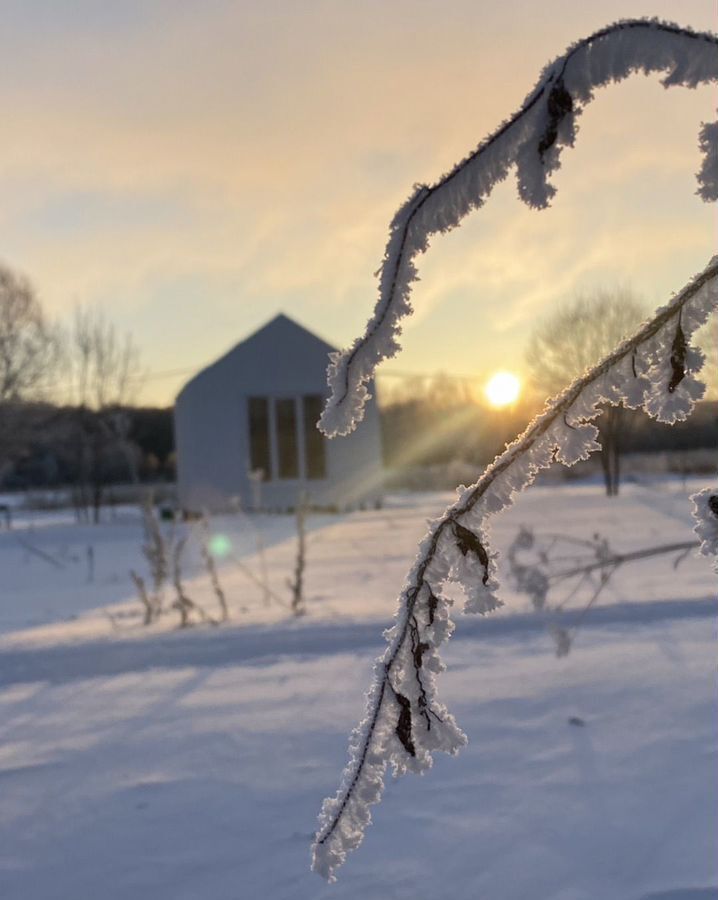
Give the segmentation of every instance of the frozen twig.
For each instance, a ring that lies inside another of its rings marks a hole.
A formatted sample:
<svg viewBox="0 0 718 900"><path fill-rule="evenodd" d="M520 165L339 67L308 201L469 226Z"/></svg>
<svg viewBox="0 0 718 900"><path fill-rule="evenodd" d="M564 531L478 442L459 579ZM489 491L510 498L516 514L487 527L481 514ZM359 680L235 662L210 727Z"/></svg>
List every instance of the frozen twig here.
<svg viewBox="0 0 718 900"><path fill-rule="evenodd" d="M435 649L452 631L448 613L449 601L441 595L441 585L450 580L459 581L467 595L466 611L484 613L498 607L495 554L489 551L484 520L512 504L514 495L532 482L538 470L557 460L569 466L599 448L596 429L591 420L599 416L604 402L640 405L655 417L671 422L688 415L701 391L690 369L674 391L667 390L672 371L664 372L673 338L672 328L680 312L684 327L695 330L718 304L718 256L700 274L631 337L553 400L516 441L504 450L471 488L461 488L456 502L430 527L400 597L395 626L387 633L390 644L375 668L376 681L369 695L367 716L352 738L352 757L338 795L325 801L314 847L314 868L329 876L361 838L369 817L368 804L379 800L386 765L391 762L397 771L423 771L431 765L431 751L439 748L455 754L467 739L436 699L432 675L442 669ZM409 637L415 622L430 645L424 656L432 665L423 689L442 726L421 731L412 723L414 755L410 764L393 743L392 732L407 719L402 697L411 697L414 724L421 715ZM442 625L437 628L437 612Z"/></svg>
<svg viewBox="0 0 718 900"><path fill-rule="evenodd" d="M137 590L139 599L144 609L144 616L143 625L149 625L155 617L155 607L151 600L147 591L144 579L134 570L130 570L130 576Z"/></svg>
<svg viewBox="0 0 718 900"><path fill-rule="evenodd" d="M182 582L181 571L181 560L183 551L186 544L186 538L181 538L175 541L173 552L172 578L176 596L175 605L180 614L180 627L184 628L189 625L189 614L194 605L186 593Z"/></svg>
<svg viewBox="0 0 718 900"><path fill-rule="evenodd" d="M305 613L303 589L304 583L304 573L306 562L306 524L307 502L306 495L302 494L299 499L296 512L297 545L293 578L287 581L291 592L291 610L296 617Z"/></svg>
<svg viewBox="0 0 718 900"><path fill-rule="evenodd" d="M207 537L209 530L209 523L205 518L203 525L205 535L201 543L201 554L214 592L219 604L221 612L221 621L226 623L229 619L229 611L225 593L222 589L213 555L210 549Z"/></svg>
<svg viewBox="0 0 718 900"><path fill-rule="evenodd" d="M370 819L370 805L380 800L387 765L399 773L429 769L435 749L456 753L467 740L436 695L435 676L443 668L436 649L450 634L449 599L441 593L446 582L459 582L467 596L465 611L485 613L499 606L496 558L489 545L486 524L491 515L510 506L516 493L531 484L537 472L555 461L571 466L600 447L595 420L606 404L641 408L656 419L670 424L686 418L706 388L697 377L705 357L689 344L691 336L718 305L718 258L714 258L686 287L613 352L566 388L488 468L429 528L399 599L395 625L387 632L388 648L377 662L365 718L352 735L349 760L337 796L325 800L313 849L313 869L331 880L349 851L359 846ZM368 394L366 386L380 361L398 352L399 322L411 311L410 292L417 275L414 259L428 248L430 235L455 228L471 210L479 207L513 164L517 166L520 198L537 209L546 206L554 192L547 177L558 168L561 147L574 144L577 116L593 97L596 88L638 72L665 72L663 84L693 87L718 80L718 37L655 20L626 20L605 28L578 42L544 70L537 85L518 112L431 188L421 184L394 218L380 276L379 299L365 332L346 352L333 354L327 374L331 393L320 423L326 435L346 434L359 423ZM718 125L703 125L700 140L705 159L698 177L700 195L706 200L718 198ZM701 514L703 548L718 546L718 526Z"/></svg>
<svg viewBox="0 0 718 900"><path fill-rule="evenodd" d="M379 277L379 298L365 331L348 350L332 354L327 376L332 391L319 424L327 435L347 434L360 422L368 395L366 385L380 362L397 354L401 319L412 312L410 297L413 283L417 278L415 258L427 250L432 235L456 228L467 214L483 205L497 183L505 180L512 165L516 165L519 197L531 207L546 208L555 192L548 177L560 167L561 148L575 145L578 117L593 98L595 89L637 73L664 73L664 87L682 85L691 88L718 80L718 37L654 19L634 19L616 22L575 43L564 54L547 65L520 109L474 150L431 186L419 185L393 219ZM698 192L706 201L718 198L718 123L703 125L699 137L704 159L698 178Z"/></svg>
<svg viewBox="0 0 718 900"><path fill-rule="evenodd" d="M152 612L148 624L160 616L162 612L164 587L169 571L168 548L154 506L152 495L148 494L145 498L142 507L142 519L144 534L144 542L142 546L142 551L147 561L152 579L152 592L148 598L152 607Z"/></svg>
<svg viewBox="0 0 718 900"><path fill-rule="evenodd" d="M212 617L198 604L187 595L182 579L182 568L181 563L183 552L187 543L187 536L174 541L173 554L172 578L176 596L174 605L180 613L180 627L185 628L191 624L190 613L194 612L203 622L215 625L219 624L217 620Z"/></svg>

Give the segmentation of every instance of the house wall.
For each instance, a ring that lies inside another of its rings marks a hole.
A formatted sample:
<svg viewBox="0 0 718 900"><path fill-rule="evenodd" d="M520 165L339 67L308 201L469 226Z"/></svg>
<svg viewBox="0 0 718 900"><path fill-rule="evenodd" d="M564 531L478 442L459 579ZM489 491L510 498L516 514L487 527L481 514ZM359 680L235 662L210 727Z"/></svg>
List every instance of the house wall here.
<svg viewBox="0 0 718 900"><path fill-rule="evenodd" d="M326 394L325 373L330 346L285 317L280 317L194 378L180 393L175 406L175 423L178 471L178 493L181 506L191 511L228 509L238 500L247 509L257 504L257 490L249 478L250 453L247 402L248 396L265 396L275 398ZM306 491L312 504L342 508L376 501L381 495L381 443L378 412L374 403L369 402L365 420L355 434L326 442L327 479L318 480L268 480L260 486L259 506L269 509L284 509L295 506L302 491ZM303 456L303 446L300 440L300 462Z"/></svg>

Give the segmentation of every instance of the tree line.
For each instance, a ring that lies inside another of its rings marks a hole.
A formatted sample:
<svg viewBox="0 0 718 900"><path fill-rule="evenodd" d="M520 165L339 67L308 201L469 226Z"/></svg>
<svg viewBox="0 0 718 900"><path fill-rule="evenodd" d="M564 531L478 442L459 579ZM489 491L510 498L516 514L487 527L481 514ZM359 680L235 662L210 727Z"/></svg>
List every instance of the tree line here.
<svg viewBox="0 0 718 900"><path fill-rule="evenodd" d="M164 416L134 409L133 404L142 376L139 352L130 333L122 333L112 321L95 309L77 307L68 327L49 321L29 280L0 265L0 484L6 488L61 484L70 486L78 514L98 522L107 486L115 481L138 482L151 468L162 469L169 466L172 440Z"/></svg>
<svg viewBox="0 0 718 900"><path fill-rule="evenodd" d="M174 479L175 459L172 408L137 407L135 399L143 378L139 352L132 338L97 310L77 308L68 327L50 324L29 281L0 265L0 487L4 489L68 486L79 515L97 520L110 485ZM399 387L379 393L385 466L392 470L463 462L481 468L491 461L542 407L545 397L558 393L639 324L645 311L638 297L623 288L578 297L535 324L524 355L530 389L509 409L493 410L480 401L471 382L441 374L406 381ZM715 447L718 442L718 402L701 402L690 420L670 428L650 419L642 412L612 406L597 420L602 446L601 458L607 494L618 493L622 453ZM705 343L708 348L718 346L715 321Z"/></svg>
<svg viewBox="0 0 718 900"><path fill-rule="evenodd" d="M385 395L381 410L385 460L389 468L444 464L459 461L483 468L503 450L505 443L521 431L542 408L546 398L557 395L576 378L600 360L638 327L647 314L646 306L636 294L623 286L581 294L538 321L529 336L524 358L529 390L519 403L506 410L491 410L478 401L469 383L439 375L432 379L417 379ZM669 451L714 448L718 443L718 401L700 402L689 420L669 426L650 418L643 411L608 405L596 422L602 449L599 454L607 495L612 496L619 492L622 455L627 453ZM718 347L718 323L714 318L698 337L709 355ZM714 378L708 381L714 395L718 386Z"/></svg>

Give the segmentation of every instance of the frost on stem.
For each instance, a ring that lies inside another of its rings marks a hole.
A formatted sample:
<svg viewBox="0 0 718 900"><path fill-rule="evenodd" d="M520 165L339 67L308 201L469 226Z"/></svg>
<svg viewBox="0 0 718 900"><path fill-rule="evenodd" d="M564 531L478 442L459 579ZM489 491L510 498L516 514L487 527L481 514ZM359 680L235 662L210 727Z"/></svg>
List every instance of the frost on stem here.
<svg viewBox="0 0 718 900"><path fill-rule="evenodd" d="M489 544L488 518L511 505L516 494L532 483L538 471L556 461L571 466L600 447L595 422L605 404L641 408L659 421L670 423L685 419L706 388L697 377L705 358L689 341L696 330L718 306L718 256L707 268L596 366L582 375L546 406L520 437L502 452L471 487L459 487L457 500L430 526L400 596L394 625L386 633L388 647L376 665L365 718L351 736L349 761L336 796L324 800L313 850L313 869L331 880L349 851L357 847L370 820L370 805L380 800L387 766L399 774L428 770L435 750L457 753L467 739L437 695L436 678L443 668L437 649L453 630L445 585L456 581L466 594L465 612L487 613L499 606L496 556ZM636 72L665 72L664 85L694 86L718 80L718 38L654 20L619 21L581 41L548 66L520 110L433 187L418 186L393 221L379 280L379 299L365 334L348 351L333 355L327 374L332 392L320 424L327 435L348 434L360 419L367 394L365 386L379 361L398 352L399 319L411 312L410 291L416 276L414 258L427 249L430 235L454 228L468 212L479 207L512 165L517 165L520 198L534 207L545 208L554 192L547 176L558 168L561 148L574 144L577 117L591 99L596 88ZM699 177L699 192L706 201L718 197L718 125L704 125L699 136L705 159ZM718 550L718 518L712 519L718 501L715 494L694 497L700 513L698 530L706 553Z"/></svg>
<svg viewBox="0 0 718 900"><path fill-rule="evenodd" d="M487 469L473 486L460 488L456 502L431 524L399 599L395 623L387 632L388 647L375 666L374 684L368 696L366 717L351 736L349 761L337 795L324 801L313 849L313 869L331 880L348 853L359 845L370 819L370 805L380 800L386 770L423 772L431 766L434 750L457 753L467 739L437 695L436 678L443 668L437 649L453 630L445 588L451 581L460 584L466 597L464 611L486 613L499 606L496 555L490 549L487 519L511 505L516 494L532 483L538 471L557 461L570 466L600 447L595 422L603 406L622 404L670 424L685 419L706 388L696 377L705 359L690 343L693 333L718 306L718 257L632 336L563 391ZM394 218L379 278L379 299L365 334L347 351L333 355L327 374L332 392L320 424L327 435L348 434L360 420L367 395L366 384L380 361L398 352L399 321L411 312L410 291L416 278L415 257L427 249L430 235L456 227L464 216L480 206L513 164L517 167L520 198L533 207L546 207L555 191L547 176L558 169L561 149L575 142L577 116L593 98L594 89L637 72L665 72L663 84L691 87L718 80L718 38L654 20L632 20L614 24L577 43L546 69L519 111L433 187L419 186ZM704 162L698 177L700 195L708 201L718 196L718 125L708 124L699 133ZM716 494L694 497L699 514L697 528L705 553L718 550L718 518L714 521Z"/></svg>
<svg viewBox="0 0 718 900"><path fill-rule="evenodd" d="M639 407L666 424L685 419L705 388L696 376L704 357L689 344L693 334L718 307L718 255L698 276L616 349L552 400L516 441L506 447L472 487L459 487L457 500L429 528L399 599L394 626L387 631L388 648L376 664L374 683L368 696L366 717L351 736L349 761L337 796L324 800L313 850L313 869L331 880L351 849L356 849L370 820L370 805L380 800L387 766L399 774L428 770L435 750L456 754L467 739L437 696L436 677L443 669L437 647L449 637L454 627L449 617L450 601L442 591L449 582L459 583L467 599L463 611L485 613L499 606L496 556L490 549L487 521L492 515L510 506L517 494L533 482L537 472L557 460L570 466L599 448L595 421L605 404ZM705 491L694 498L699 513L697 530L706 553L718 551L718 493Z"/></svg>
<svg viewBox="0 0 718 900"><path fill-rule="evenodd" d="M418 185L393 220L379 276L379 297L364 334L347 350L332 354L327 372L331 394L320 421L320 428L329 436L348 434L360 422L368 395L366 387L380 361L392 357L399 351L400 320L412 312L410 297L413 282L418 278L414 259L427 250L431 235L455 228L467 214L483 204L496 184L505 179L511 166L516 165L519 197L531 207L545 208L556 191L548 177L559 168L561 150L575 143L578 116L594 97L594 90L637 73L664 73L662 84L667 87L679 85L691 88L718 80L718 37L656 20L638 19L617 22L574 44L561 56L545 67L537 84L516 113L433 186ZM698 137L704 160L698 176L698 194L705 200L718 200L718 123L703 124Z"/></svg>
<svg viewBox="0 0 718 900"><path fill-rule="evenodd" d="M700 553L707 556L715 556L714 567L718 574L718 487L714 488L707 488L695 494L691 498L693 505L693 516L695 523L694 530L700 541Z"/></svg>

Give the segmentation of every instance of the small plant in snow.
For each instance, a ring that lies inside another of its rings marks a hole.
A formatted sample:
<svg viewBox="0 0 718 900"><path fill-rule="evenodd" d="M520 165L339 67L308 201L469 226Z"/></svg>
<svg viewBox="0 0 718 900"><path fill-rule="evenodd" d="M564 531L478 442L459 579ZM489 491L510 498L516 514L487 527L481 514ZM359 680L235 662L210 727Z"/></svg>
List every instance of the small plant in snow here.
<svg viewBox="0 0 718 900"><path fill-rule="evenodd" d="M511 505L516 494L532 483L538 471L557 461L569 467L600 447L595 423L603 404L641 408L660 421L671 423L685 419L705 389L697 377L704 356L689 344L693 333L718 306L718 260L716 256L705 269L629 338L552 400L521 436L504 450L471 487L459 487L457 500L429 528L399 599L395 623L386 633L388 648L377 662L365 718L351 736L349 761L337 795L324 801L313 849L313 868L328 879L360 843L370 819L370 805L379 801L388 765L398 774L427 771L436 749L455 754L467 739L437 695L436 677L443 669L437 647L451 635L450 600L442 591L449 582L459 582L466 596L465 611L485 614L499 606L496 556L489 544L488 518ZM520 197L531 206L543 209L555 192L547 177L559 167L561 148L574 144L577 118L599 87L637 72L664 72L664 86L693 86L718 81L718 37L654 20L631 20L616 23L575 44L546 68L520 110L434 186L420 185L394 218L380 276L379 300L365 333L348 351L332 355L328 373L331 394L319 425L328 436L350 433L362 417L367 395L366 384L380 361L397 354L400 319L411 313L410 290L417 276L414 259L428 248L430 235L455 228L470 211L482 206L495 184L506 177L511 164L517 167ZM705 160L698 176L699 194L706 200L718 199L718 125L704 125L699 136ZM718 541L713 495L698 495L699 531L705 552L715 552Z"/></svg>
<svg viewBox="0 0 718 900"><path fill-rule="evenodd" d="M164 588L169 572L169 558L168 547L154 504L152 494L147 494L142 506L142 520L144 535L142 550L148 565L152 581L152 590L149 598L152 610L150 622L161 616L164 596Z"/></svg>
<svg viewBox="0 0 718 900"><path fill-rule="evenodd" d="M209 543L209 520L205 517L202 521L203 537L201 544L201 555L211 583L214 592L219 604L221 612L221 621L226 623L229 619L229 611L225 593L222 589L213 555Z"/></svg>
<svg viewBox="0 0 718 900"><path fill-rule="evenodd" d="M135 586L144 611L143 625L148 625L155 621L162 613L164 586L169 573L168 548L154 506L152 496L148 493L143 502L141 511L144 540L142 546L142 553L148 564L152 585L151 590L148 590L146 580L134 570L130 570L130 576Z"/></svg>
<svg viewBox="0 0 718 900"><path fill-rule="evenodd" d="M180 627L187 627L190 623L190 612L194 606L193 602L186 593L182 580L182 555L187 541L186 536L174 541L172 560L172 579L176 595L176 598L173 605L180 613Z"/></svg>
<svg viewBox="0 0 718 900"><path fill-rule="evenodd" d="M182 557L189 538L183 537L174 539L172 543L172 580L176 595L173 605L180 613L180 628L186 628L192 624L191 615L193 611L199 619L203 622L215 625L219 624L217 620L207 614L203 608L188 596L182 580Z"/></svg>
<svg viewBox="0 0 718 900"><path fill-rule="evenodd" d="M182 560L192 534L180 536L173 525L169 534L165 536L151 497L147 497L142 507L142 516L144 535L142 551L147 561L153 588L148 590L146 581L133 569L129 572L144 610L143 625L150 625L164 613L164 595L166 582L170 581L176 595L171 607L179 612L180 619L179 626L185 628L193 624L192 616L205 623L216 625L220 622L208 614L203 607L188 595L182 576ZM215 595L218 599L221 611L221 621L225 622L230 618L225 596L220 584L212 555L208 545L209 524L204 518L201 523L202 533L200 552Z"/></svg>
<svg viewBox="0 0 718 900"><path fill-rule="evenodd" d="M151 624L155 617L155 607L147 590L145 580L134 570L130 570L130 576L136 588L140 602L143 606L144 612L143 624L147 625Z"/></svg>
<svg viewBox="0 0 718 900"><path fill-rule="evenodd" d="M299 499L296 512L297 545L293 578L287 580L291 593L291 611L296 616L301 616L306 612L304 598L304 574L306 562L306 530L307 498L303 492Z"/></svg>
<svg viewBox="0 0 718 900"><path fill-rule="evenodd" d="M531 529L521 527L506 553L509 575L516 590L526 595L536 611L547 616L558 657L567 655L585 616L595 604L617 570L627 563L665 555L672 555L674 570L690 551L699 546L696 540L649 547L627 553L620 553L612 548L607 539L596 533L591 540L579 539L569 535L547 534L537 537ZM589 588L591 592L588 600L583 603L570 628L562 624L562 615L571 601L578 596L583 588ZM569 588L562 597L556 596L560 589L565 586Z"/></svg>

